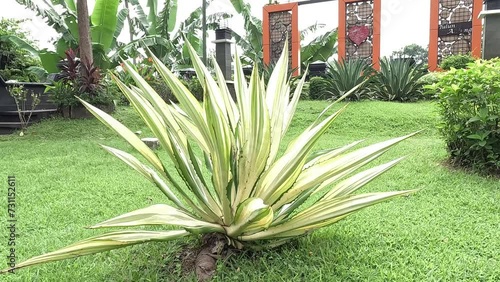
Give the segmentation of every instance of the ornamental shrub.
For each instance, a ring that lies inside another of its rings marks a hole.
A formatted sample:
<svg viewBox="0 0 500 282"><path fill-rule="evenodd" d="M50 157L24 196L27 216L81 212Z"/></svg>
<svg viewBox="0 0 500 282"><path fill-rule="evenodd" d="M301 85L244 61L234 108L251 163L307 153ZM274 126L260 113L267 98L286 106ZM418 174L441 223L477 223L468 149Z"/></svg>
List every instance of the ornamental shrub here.
<svg viewBox="0 0 500 282"><path fill-rule="evenodd" d="M444 70L450 70L451 68L460 69L466 68L468 64L474 62L475 60L476 59L469 54L459 54L457 55L452 55L447 57L443 59L440 65L440 67Z"/></svg>
<svg viewBox="0 0 500 282"><path fill-rule="evenodd" d="M442 118L440 130L446 142L450 155L452 163L482 171L500 173L500 72L500 58L488 61L477 61L469 65L469 69L452 69L447 73L436 83L429 88L437 94Z"/></svg>
<svg viewBox="0 0 500 282"><path fill-rule="evenodd" d="M327 80L325 78L321 77L312 77L309 82L309 98L312 100L322 100L330 98L332 95L330 91L329 90L329 84Z"/></svg>

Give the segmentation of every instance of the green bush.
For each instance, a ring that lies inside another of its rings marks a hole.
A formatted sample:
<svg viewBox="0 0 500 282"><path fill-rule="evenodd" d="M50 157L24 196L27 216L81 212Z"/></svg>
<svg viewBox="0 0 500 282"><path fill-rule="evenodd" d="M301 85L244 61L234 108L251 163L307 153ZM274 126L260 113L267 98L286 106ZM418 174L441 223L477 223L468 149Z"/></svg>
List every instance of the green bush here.
<svg viewBox="0 0 500 282"><path fill-rule="evenodd" d="M437 93L439 98L438 102L442 118L440 129L445 140L450 154L452 163L482 171L500 172L500 59L486 61L478 61L469 65L469 69L452 69L435 84L429 88Z"/></svg>
<svg viewBox="0 0 500 282"><path fill-rule="evenodd" d="M469 54L460 54L458 55L452 55L447 57L443 59L440 65L440 67L444 70L449 70L452 68L458 69L462 69L466 68L468 64L474 62L475 60L476 59Z"/></svg>
<svg viewBox="0 0 500 282"><path fill-rule="evenodd" d="M186 81L187 82L187 86L191 93L195 96L198 101L202 101L203 99L203 87L200 82L198 78L194 77Z"/></svg>
<svg viewBox="0 0 500 282"><path fill-rule="evenodd" d="M447 73L443 72L431 72L419 78L418 82L421 83L422 87L420 91L424 94L424 97L429 99L433 99L437 98L437 92L430 89L433 87L429 87L440 81L439 80Z"/></svg>
<svg viewBox="0 0 500 282"><path fill-rule="evenodd" d="M374 70L371 65L364 60L358 59L353 59L348 61L335 61L328 65L326 79L329 84L329 89L333 98L338 98L359 84L364 83L363 86L346 98L348 100L359 100L368 95L370 91L368 82L373 78Z"/></svg>
<svg viewBox="0 0 500 282"><path fill-rule="evenodd" d="M27 51L13 44L8 38L11 37L17 37L31 44L35 43L29 39L30 35L21 28L21 24L27 20L3 19L0 20L0 75L6 80L14 80L26 82L35 82L39 80L35 73L30 71L30 67L40 67L41 65L39 59L34 57Z"/></svg>
<svg viewBox="0 0 500 282"><path fill-rule="evenodd" d="M312 77L309 82L309 98L312 100L316 100L327 99L331 97L332 95L329 89L330 86L328 82L325 78L321 77Z"/></svg>
<svg viewBox="0 0 500 282"><path fill-rule="evenodd" d="M374 89L373 98L386 101L394 101L409 102L418 100L423 98L421 77L425 75L425 70L421 65L413 63L404 59L389 59L385 58L380 61L380 71L375 76L373 86Z"/></svg>
<svg viewBox="0 0 500 282"><path fill-rule="evenodd" d="M172 92L165 82L163 82L163 80L158 78L148 82L150 85L158 94L164 101L170 104L171 103L178 103L178 101L176 97L172 94Z"/></svg>

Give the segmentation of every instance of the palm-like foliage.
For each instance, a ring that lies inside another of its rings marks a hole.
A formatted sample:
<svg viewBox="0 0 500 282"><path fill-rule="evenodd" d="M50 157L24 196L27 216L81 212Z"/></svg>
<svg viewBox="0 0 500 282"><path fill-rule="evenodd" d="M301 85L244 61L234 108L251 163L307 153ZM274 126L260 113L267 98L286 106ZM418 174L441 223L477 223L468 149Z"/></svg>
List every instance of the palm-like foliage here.
<svg viewBox="0 0 500 282"><path fill-rule="evenodd" d="M65 55L65 50L78 48L79 42L79 36L77 19L76 14L76 0L53 0L49 1L23 0L15 0L20 4L36 12L38 16L42 17L60 36L55 43L56 52L44 50L37 50L25 42L16 41L16 45L29 51L33 54L39 56L45 69L49 72L57 72L57 64ZM111 67L113 62L109 61L108 53L115 50L119 44L117 39L123 28L124 22L129 11L125 8L119 9L119 0L96 0L90 19L92 40L92 50L95 64L104 70ZM60 5L62 12L58 11L54 5Z"/></svg>
<svg viewBox="0 0 500 282"><path fill-rule="evenodd" d="M425 69L419 64L412 64L409 60L401 59L389 59L385 58L380 61L380 70L375 78L376 82L374 85L375 94L378 99L389 101L413 101L419 99L422 95L422 82L420 78L425 75Z"/></svg>
<svg viewBox="0 0 500 282"><path fill-rule="evenodd" d="M147 46L155 56L159 58L163 63L177 69L192 67L188 49L185 43L188 42L196 50L198 54L202 54L202 39L201 35L202 23L202 8L201 6L192 11L186 19L182 20L176 29L177 13L177 0L170 0L164 1L162 10L160 7L160 0L147 0L147 6L149 10L147 15L139 0L128 0L130 7L134 9L137 16L132 21L132 33L139 36L140 38L120 47L112 57L112 60L118 60L124 57L135 57L143 46ZM219 20L232 16L223 12L217 12L207 16L207 27L214 30ZM212 0L207 0L207 5L211 4Z"/></svg>
<svg viewBox="0 0 500 282"><path fill-rule="evenodd" d="M352 59L347 61L343 60L333 62L328 64L326 76L325 78L328 83L328 87L330 92L335 99L340 97L358 85L361 86L347 99L359 100L371 90L367 86L367 85L374 75L374 70L370 64L366 60L358 59Z"/></svg>
<svg viewBox="0 0 500 282"><path fill-rule="evenodd" d="M91 228L118 227L132 227L146 225L175 225L179 230L159 231L117 231L90 238L54 252L35 257L17 265L17 268L120 248L130 245L154 241L171 240L194 234L221 233L233 247L264 248L276 246L325 226L330 225L363 208L397 196L408 195L411 191L353 194L356 190L400 161L395 160L352 175L353 172L381 155L391 147L409 136L397 138L348 152L357 142L338 148L315 152L312 147L345 107L332 114L327 114L329 107L302 133L290 143L283 154L279 153L280 146L292 120L305 78L301 80L291 100L287 77L288 55L285 51L278 62L266 89L255 68L248 85L245 80L240 61L237 57L234 76L237 104L231 97L220 69L216 68L216 81L196 55L196 51L188 46L198 77L204 86L205 98L200 104L179 79L156 58L153 58L155 66L178 100L180 105L167 105L135 70L129 62L124 63L138 86L128 87L117 80L118 85L145 123L158 138L163 149L172 161L174 167L169 167L130 130L112 117L86 102L81 101L99 120L115 131L143 156L142 161L127 152L106 146L102 147L148 179L165 194L169 204L158 204L128 213L97 224ZM181 177L182 183L177 180L175 173Z"/></svg>

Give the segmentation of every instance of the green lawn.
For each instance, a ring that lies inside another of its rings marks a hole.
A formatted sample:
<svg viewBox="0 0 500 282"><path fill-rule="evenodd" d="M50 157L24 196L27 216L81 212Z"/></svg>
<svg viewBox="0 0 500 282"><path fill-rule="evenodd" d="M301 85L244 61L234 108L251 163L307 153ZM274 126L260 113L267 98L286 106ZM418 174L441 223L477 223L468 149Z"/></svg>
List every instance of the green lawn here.
<svg viewBox="0 0 500 282"><path fill-rule="evenodd" d="M221 260L215 281L500 281L500 181L449 169L442 165L446 157L445 147L434 126L437 120L435 105L429 102L410 104L375 102L352 103L318 144L317 148L329 148L361 139L367 144L423 129L422 133L400 144L385 155L376 163L407 155L406 160L364 188L362 192L413 189L421 189L417 194L370 207L332 226L313 233L278 249L255 253L240 253L230 256L223 264ZM17 182L17 228L16 253L18 262L105 231L88 230L83 228L123 213L164 201L163 194L139 175L98 147L100 143L130 150L129 146L95 120L78 121L54 119L45 121L30 128L26 136L0 136L0 179L2 193L0 197L0 218L4 227L7 213L7 175L15 175ZM182 277L179 253L185 246L198 244L197 238L188 239L171 242L139 245L102 254L18 270L16 274L1 277L0 281L193 281L195 276ZM310 124L327 103L306 101L300 103L288 140ZM134 130L142 130L147 136L147 131L130 109L122 108L115 114ZM2 227L0 233L0 266L5 269L8 250L8 229Z"/></svg>

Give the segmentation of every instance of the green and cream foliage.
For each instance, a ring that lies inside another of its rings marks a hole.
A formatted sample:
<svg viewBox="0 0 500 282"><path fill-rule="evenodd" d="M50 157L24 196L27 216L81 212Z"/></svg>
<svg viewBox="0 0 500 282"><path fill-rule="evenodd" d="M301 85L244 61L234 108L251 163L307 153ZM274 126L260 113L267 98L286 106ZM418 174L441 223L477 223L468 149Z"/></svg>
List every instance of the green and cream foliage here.
<svg viewBox="0 0 500 282"><path fill-rule="evenodd" d="M139 76L128 61L124 65L133 77L138 87L124 85L120 80L115 81L146 124L158 139L173 165L169 165L139 139L132 131L115 119L92 105L81 101L99 120L115 131L142 155L142 161L132 154L103 145L104 149L144 176L161 190L168 200L166 204L157 204L119 216L97 224L90 228L132 227L148 225L176 226L178 230L155 231L133 230L117 231L90 238L54 252L35 257L17 265L17 268L115 249L145 242L171 240L190 235L213 233L222 233L232 247L257 249L274 247L323 227L330 225L363 208L395 197L410 194L414 190L361 194L352 194L359 188L398 163L399 159L353 174L358 169L380 156L392 146L410 136L404 136L358 149L352 150L359 142L328 150L313 151L314 144L328 128L345 107L330 114L331 106L318 116L317 120L288 144L284 152L280 153L283 139L292 120L305 78L301 79L291 98L287 76L288 56L286 52L280 57L266 89L256 70L247 85L240 61L236 55L234 79L237 103L232 99L220 69L215 69L216 80L201 62L194 49L189 47L197 75L204 86L204 101L199 102L176 76L153 56L155 66L180 103L167 105L143 78Z"/></svg>

